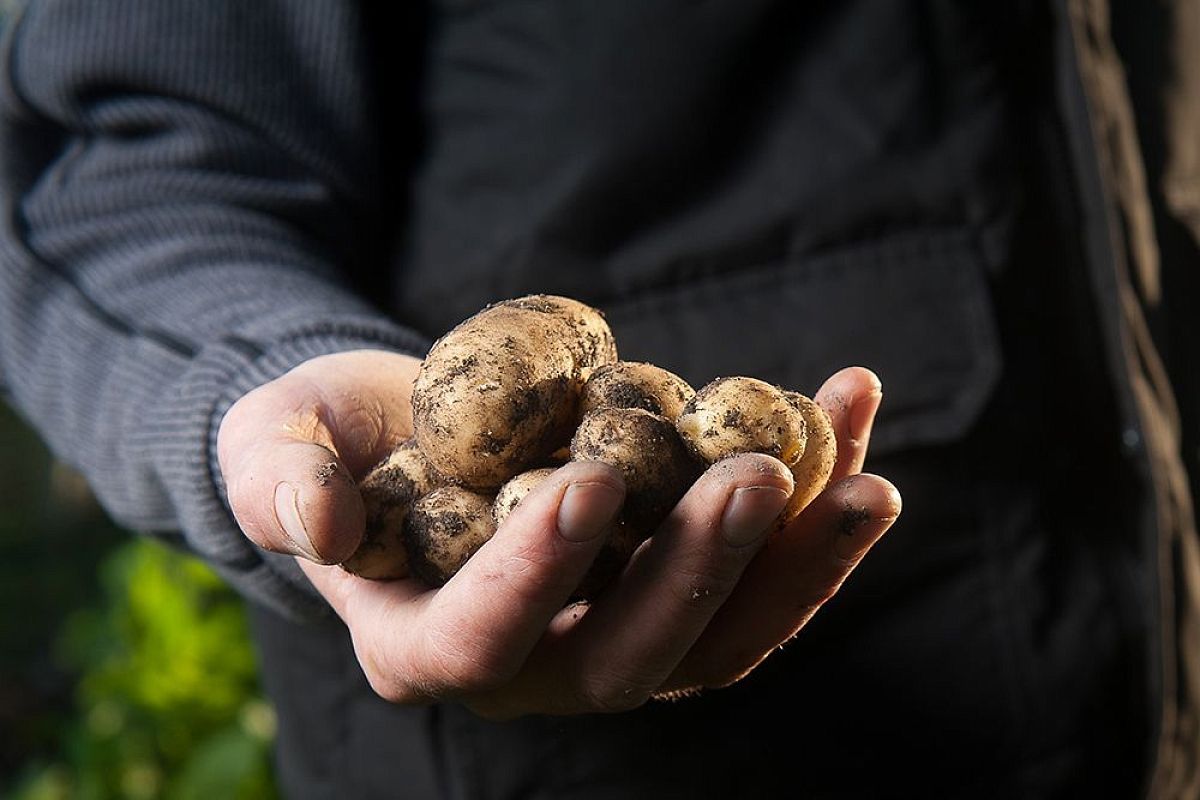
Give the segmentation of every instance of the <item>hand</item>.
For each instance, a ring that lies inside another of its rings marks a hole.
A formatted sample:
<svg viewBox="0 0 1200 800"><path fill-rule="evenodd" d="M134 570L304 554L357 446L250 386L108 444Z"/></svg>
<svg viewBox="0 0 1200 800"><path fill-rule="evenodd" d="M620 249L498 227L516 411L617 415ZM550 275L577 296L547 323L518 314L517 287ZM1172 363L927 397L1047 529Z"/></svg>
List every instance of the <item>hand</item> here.
<svg viewBox="0 0 1200 800"><path fill-rule="evenodd" d="M900 494L883 478L860 474L881 392L878 380L867 369L849 368L832 376L813 397L833 415L840 457L830 485L786 530L766 536L793 483L785 466L766 455L744 455L716 464L700 478L618 579L591 606L565 604L597 553L625 494L619 472L598 463L569 463L531 492L493 536L444 587L432 590L414 579L380 582L358 578L333 565L352 554L362 536L363 512L353 481L411 433L410 392L420 362L385 352L361 351L316 358L245 396L228 412L219 432L218 453L234 513L246 534L263 548L295 554L309 578L347 625L363 672L376 692L393 702L414 703L453 698L486 717L507 718L527 714L630 710L657 696L731 684L744 676L812 617L899 514Z"/></svg>

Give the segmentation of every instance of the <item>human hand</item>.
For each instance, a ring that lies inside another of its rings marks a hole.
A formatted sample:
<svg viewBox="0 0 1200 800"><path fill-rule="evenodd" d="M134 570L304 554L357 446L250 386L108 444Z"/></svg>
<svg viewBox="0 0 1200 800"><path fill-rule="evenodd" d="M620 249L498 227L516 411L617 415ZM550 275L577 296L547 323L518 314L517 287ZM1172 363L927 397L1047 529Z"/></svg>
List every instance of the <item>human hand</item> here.
<svg viewBox="0 0 1200 800"><path fill-rule="evenodd" d="M393 702L414 703L453 698L486 717L505 718L527 714L625 710L642 704L652 697L733 683L799 630L830 596L899 513L899 494L885 479L860 474L881 389L870 371L851 367L832 376L813 397L831 413L838 436L839 459L829 486L786 530L766 536L792 485L789 471L767 455L744 455L716 464L701 477L615 582L589 606L566 604L587 571L625 495L619 472L598 463L569 463L533 490L487 542L445 586L432 590L415 579L381 582L356 577L333 565L351 555L362 538L363 508L353 481L411 433L410 392L419 361L387 352L361 351L316 358L242 398L223 419L217 449L232 508L246 535L266 549L295 554L310 580L347 625L363 672L377 693Z"/></svg>

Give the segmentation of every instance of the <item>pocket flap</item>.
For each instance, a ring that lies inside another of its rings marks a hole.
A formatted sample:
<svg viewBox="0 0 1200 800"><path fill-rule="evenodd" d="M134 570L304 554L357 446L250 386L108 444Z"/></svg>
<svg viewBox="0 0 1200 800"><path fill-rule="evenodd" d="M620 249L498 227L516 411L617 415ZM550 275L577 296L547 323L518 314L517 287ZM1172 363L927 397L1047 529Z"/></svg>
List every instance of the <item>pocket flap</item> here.
<svg viewBox="0 0 1200 800"><path fill-rule="evenodd" d="M951 441L963 435L979 415L1000 376L1001 360L998 336L982 258L968 232L958 230L911 234L738 274L701 278L689 284L603 307L625 360L650 361L676 372L697 387L720 375L751 375L812 396L832 373L848 365L866 366L876 372L883 383L884 401L872 435L872 452Z"/></svg>

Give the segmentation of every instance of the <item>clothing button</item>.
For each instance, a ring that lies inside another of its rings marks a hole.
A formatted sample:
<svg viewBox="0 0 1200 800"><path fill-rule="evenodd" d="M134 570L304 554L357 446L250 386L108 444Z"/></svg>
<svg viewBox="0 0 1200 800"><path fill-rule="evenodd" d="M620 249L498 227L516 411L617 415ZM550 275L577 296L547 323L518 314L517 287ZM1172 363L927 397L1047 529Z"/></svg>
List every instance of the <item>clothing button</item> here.
<svg viewBox="0 0 1200 800"><path fill-rule="evenodd" d="M1141 444L1141 434L1135 429L1131 427L1123 430L1121 436L1121 444L1123 452L1127 455L1131 455L1135 454L1140 450Z"/></svg>

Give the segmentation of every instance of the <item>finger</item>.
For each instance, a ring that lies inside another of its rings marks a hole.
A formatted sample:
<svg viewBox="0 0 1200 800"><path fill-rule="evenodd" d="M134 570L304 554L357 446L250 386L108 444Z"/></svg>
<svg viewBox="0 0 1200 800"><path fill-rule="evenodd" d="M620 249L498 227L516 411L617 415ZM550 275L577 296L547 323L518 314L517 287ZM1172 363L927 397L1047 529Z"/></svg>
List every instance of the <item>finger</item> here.
<svg viewBox="0 0 1200 800"><path fill-rule="evenodd" d="M361 496L349 471L328 447L275 434L222 466L231 510L242 531L258 545L268 550L300 556L318 563L337 563L349 557L360 543L365 525L365 513Z"/></svg>
<svg viewBox="0 0 1200 800"><path fill-rule="evenodd" d="M420 363L418 359L401 354L377 350L357 350L313 358L301 364L281 380L281 388L286 387L289 394L302 395L304 405L295 405L289 428L301 438L325 444L337 453L353 476L358 478L384 458L412 433L411 391Z"/></svg>
<svg viewBox="0 0 1200 800"><path fill-rule="evenodd" d="M844 478L824 491L792 525L769 540L749 566L737 588L664 686L666 690L728 685L745 675L773 650L796 634L820 607L833 596L863 557L895 521L901 510L901 496L892 484L876 475L862 474Z"/></svg>
<svg viewBox="0 0 1200 800"><path fill-rule="evenodd" d="M361 541L366 514L354 479L394 447L412 418L401 400L403 376L416 360L380 351L359 351L312 359L281 377L250 392L233 405L222 420L217 439L218 460L232 512L245 534L264 549L301 556L319 563L338 563L351 555Z"/></svg>
<svg viewBox="0 0 1200 800"><path fill-rule="evenodd" d="M836 431L838 450L837 459L830 481L835 481L847 476L861 472L866 457L867 449L876 414L882 401L882 384L874 372L863 367L856 366L842 369L826 380L813 399L829 413Z"/></svg>
<svg viewBox="0 0 1200 800"><path fill-rule="evenodd" d="M391 672L406 676L398 685L388 687L392 696L404 699L474 694L504 684L516 674L556 613L562 609L584 576L609 532L624 499L624 484L617 469L598 463L569 463L535 487L507 517L491 539L481 547L445 585L430 594L418 617L407 616L392 623L406 635L384 658L392 660Z"/></svg>
<svg viewBox="0 0 1200 800"><path fill-rule="evenodd" d="M715 464L696 482L656 532L636 554L625 571L558 643L542 670L582 676L571 697L559 698L560 702L609 711L635 707L645 701L677 665L737 583L746 564L750 562L791 492L793 480L783 464L762 454L743 454Z"/></svg>

